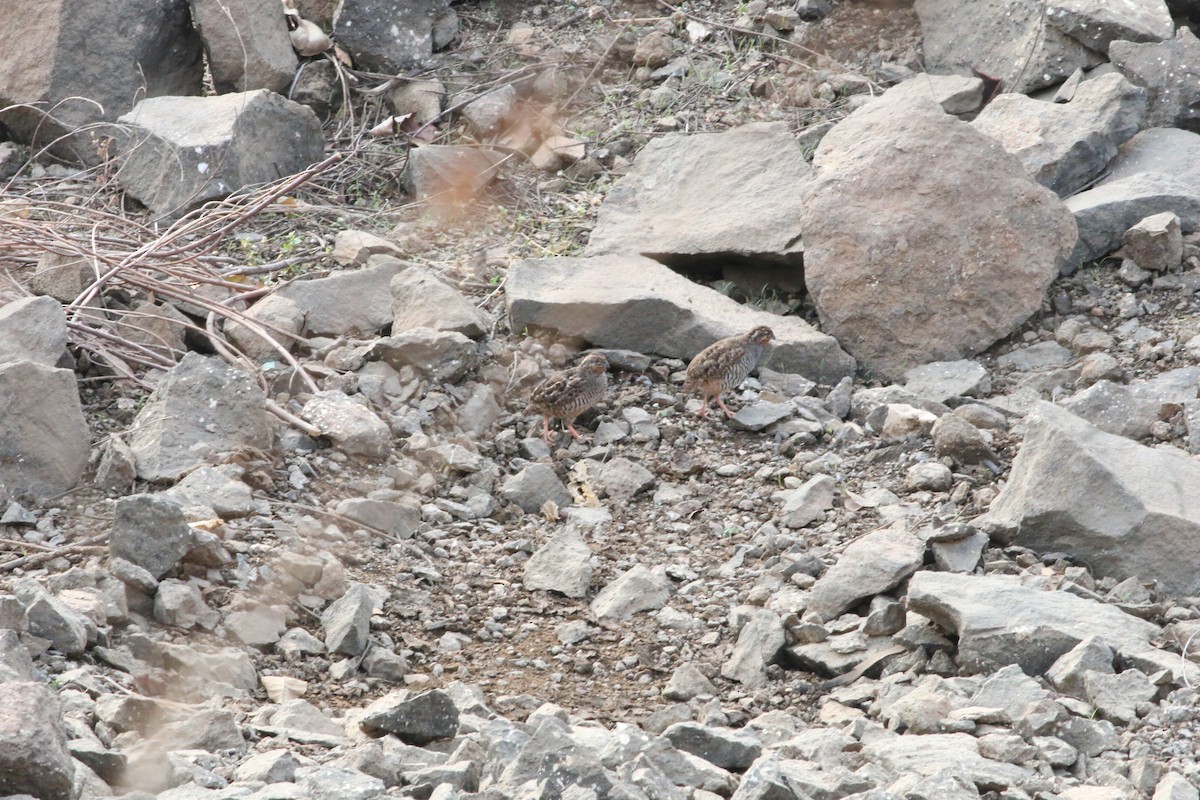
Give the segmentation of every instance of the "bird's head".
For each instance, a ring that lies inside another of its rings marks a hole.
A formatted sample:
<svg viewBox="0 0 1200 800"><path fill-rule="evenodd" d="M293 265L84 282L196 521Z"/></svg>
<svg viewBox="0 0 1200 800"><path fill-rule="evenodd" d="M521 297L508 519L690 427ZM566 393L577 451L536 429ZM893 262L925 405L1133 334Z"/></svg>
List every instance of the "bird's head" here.
<svg viewBox="0 0 1200 800"><path fill-rule="evenodd" d="M600 353L590 353L580 362L580 366L587 371L598 374L608 371L609 364L606 357Z"/></svg>
<svg viewBox="0 0 1200 800"><path fill-rule="evenodd" d="M766 345L775 338L773 332L769 327L763 326L758 326L751 331L748 336L750 342L760 345Z"/></svg>

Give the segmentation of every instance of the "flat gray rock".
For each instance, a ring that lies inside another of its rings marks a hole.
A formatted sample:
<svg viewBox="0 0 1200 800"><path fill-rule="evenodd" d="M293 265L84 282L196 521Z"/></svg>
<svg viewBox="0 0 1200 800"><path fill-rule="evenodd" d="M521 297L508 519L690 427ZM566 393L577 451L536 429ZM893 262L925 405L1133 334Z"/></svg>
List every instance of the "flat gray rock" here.
<svg viewBox="0 0 1200 800"><path fill-rule="evenodd" d="M148 571L153 578L158 579L171 570L195 544L195 534L187 524L179 503L164 495L142 494L120 498L116 501L112 530L109 540L109 548L112 556L126 561Z"/></svg>
<svg viewBox="0 0 1200 800"><path fill-rule="evenodd" d="M682 722L670 726L662 733L662 737L681 750L700 757L721 768L743 773L762 753L762 743L755 737L742 732L712 727L693 722Z"/></svg>
<svg viewBox="0 0 1200 800"><path fill-rule="evenodd" d="M79 656L84 652L90 638L94 641L96 637L96 625L81 613L71 608L31 579L21 579L14 588L16 595L23 607L29 633L48 641L51 647L68 656Z"/></svg>
<svg viewBox="0 0 1200 800"><path fill-rule="evenodd" d="M922 27L926 67L932 72L970 75L976 70L998 79L1005 91L1024 93L1060 82L1079 68L1090 68L1103 62L1103 56L1046 21L1047 8L1038 0L917 0L915 7Z"/></svg>
<svg viewBox="0 0 1200 800"><path fill-rule="evenodd" d="M1094 636L1119 653L1135 653L1151 650L1149 642L1159 632L1157 626L1127 614L1112 606L1060 591L1042 591L1027 587L1010 576L984 576L920 571L909 580L908 601L910 610L929 618L959 637L958 660L974 672L989 672L1014 663L1031 675L1043 674L1058 658L1084 640Z"/></svg>
<svg viewBox="0 0 1200 800"><path fill-rule="evenodd" d="M1061 401L1059 405L1105 432L1135 440L1149 438L1152 425L1161 418L1163 404L1153 399L1139 396L1125 386L1105 380L1101 380Z"/></svg>
<svg viewBox="0 0 1200 800"><path fill-rule="evenodd" d="M478 308L459 291L444 281L433 271L417 266L412 266L391 278L390 291L393 300L393 334L414 328L427 328L440 331L453 331L475 339L481 337L488 329L487 322Z"/></svg>
<svg viewBox="0 0 1200 800"><path fill-rule="evenodd" d="M457 14L450 7L450 0L344 0L336 6L333 23L333 36L353 59L357 68L390 74L399 74L418 66L426 66L435 50L447 45L457 33Z"/></svg>
<svg viewBox="0 0 1200 800"><path fill-rule="evenodd" d="M939 403L944 403L951 398L986 396L990 391L990 380L987 370L977 361L963 359L961 360L932 362L911 368L904 373L904 389L924 399Z"/></svg>
<svg viewBox="0 0 1200 800"><path fill-rule="evenodd" d="M849 545L836 562L812 587L808 609L820 621L832 620L860 601L895 587L920 567L924 556L925 544L918 536L902 527L890 527L874 531L859 538Z"/></svg>
<svg viewBox="0 0 1200 800"><path fill-rule="evenodd" d="M1074 222L1065 205L1051 192L1035 183L1014 156L995 146L995 141L925 100L888 101L886 96L853 112L824 137L815 155L816 178L804 186L805 277L824 329L868 369L883 376L898 376L915 365L969 357L1003 338L1040 308L1046 289L1070 253L1075 237Z"/></svg>
<svg viewBox="0 0 1200 800"><path fill-rule="evenodd" d="M1078 191L1099 175L1118 152L1118 147L1140 130L1147 110L1147 92L1117 74L1110 73L1082 83L1068 104L1048 102L1013 93L999 94L971 123L976 129L1000 141L1007 151L1016 156L1038 183L1065 197Z"/></svg>
<svg viewBox="0 0 1200 800"><path fill-rule="evenodd" d="M1183 233L1191 233L1200 225L1200 135L1186 130L1159 127L1142 131L1123 145L1110 167L1108 175L1098 184L1067 199L1066 204L1075 217L1080 237L1067 265L1069 270L1105 255L1117 247L1126 231L1146 217L1163 212L1173 212L1179 217Z"/></svg>
<svg viewBox="0 0 1200 800"><path fill-rule="evenodd" d="M346 454L377 460L385 459L391 451L391 431L387 424L364 402L359 402L338 390L315 392L301 411L302 418L316 427L322 434L330 439L336 448Z"/></svg>
<svg viewBox="0 0 1200 800"><path fill-rule="evenodd" d="M729 659L721 666L721 675L751 689L761 687L767 683L766 666L773 662L785 643L785 634L782 620L770 609L747 606L737 606L731 612L731 621L737 629L737 639Z"/></svg>
<svg viewBox="0 0 1200 800"><path fill-rule="evenodd" d="M784 123L756 123L718 133L674 134L653 139L637 155L632 168L609 191L601 207L584 255L646 255L671 263L698 256L737 256L799 267L801 248L799 223L802 207L797 187L810 178L811 170L793 136Z"/></svg>
<svg viewBox="0 0 1200 800"><path fill-rule="evenodd" d="M555 533L549 540L531 555L524 568L522 582L526 589L555 591L572 598L585 597L590 586L593 570L591 564L592 553L579 530L571 525Z"/></svg>
<svg viewBox="0 0 1200 800"><path fill-rule="evenodd" d="M220 358L202 356L192 351L163 377L135 419L129 445L135 456L138 477L147 481L173 481L201 464L213 453L248 447L265 449L270 446L272 435L263 393L253 377L232 367ZM220 398L221 402L214 405L213 398Z"/></svg>
<svg viewBox="0 0 1200 800"><path fill-rule="evenodd" d="M472 340L459 333L448 331L438 331L428 328L414 328L377 341L366 353L368 361L382 361L397 371L408 365L435 381L457 382L479 362L477 346Z"/></svg>
<svg viewBox="0 0 1200 800"><path fill-rule="evenodd" d="M954 115L964 115L977 113L983 104L984 83L982 79L974 76L927 74L919 74L891 87L885 93L889 100L901 98L919 98L931 100L941 105L946 113Z"/></svg>
<svg viewBox="0 0 1200 800"><path fill-rule="evenodd" d="M401 690L384 696L369 705L359 723L364 731L377 735L391 733L407 744L420 746L436 740L452 738L458 731L460 714L452 699L445 691L433 690L415 694L406 690Z"/></svg>
<svg viewBox="0 0 1200 800"><path fill-rule="evenodd" d="M174 216L206 201L219 198L250 185L270 182L301 171L324 158L324 143L320 123L312 110L268 90L259 89L247 92L200 97L154 97L143 100L117 121L124 127L117 180L129 194L149 207L158 216Z"/></svg>
<svg viewBox="0 0 1200 800"><path fill-rule="evenodd" d="M412 264L387 255L378 255L369 258L365 267L340 271L323 278L295 281L279 289L275 294L293 302L303 316L305 329L311 334L323 336L336 336L348 334L368 337L393 322L393 302L389 286L394 276L410 268Z"/></svg>
<svg viewBox="0 0 1200 800"><path fill-rule="evenodd" d="M378 603L377 595L368 587L363 584L353 583L341 597L328 606L322 614L321 619L325 634L325 643L330 652L342 654L354 657L362 655L368 643L370 619Z"/></svg>
<svg viewBox="0 0 1200 800"><path fill-rule="evenodd" d="M560 507L568 506L573 502L573 498L562 481L558 477L553 467L547 464L535 463L521 469L520 471L504 480L500 488L500 494L504 499L517 504L525 513L537 513L548 500Z"/></svg>
<svg viewBox="0 0 1200 800"><path fill-rule="evenodd" d="M667 604L671 594L671 584L662 568L652 570L640 565L636 565L618 576L604 587L590 604L591 611L600 623L612 623L627 619L638 612L658 609Z"/></svg>
<svg viewBox="0 0 1200 800"><path fill-rule="evenodd" d="M83 475L90 450L90 433L82 411L74 372L47 366L30 361L0 362L0 407L4 412L0 417L0 483L13 493L42 497L58 495L74 487Z"/></svg>
<svg viewBox="0 0 1200 800"><path fill-rule="evenodd" d="M1041 401L1027 418L1025 437L1004 489L975 525L1001 541L1018 543L1043 553L1050 550L1067 551L1084 560L1096 575L1158 581L1161 591L1187 596L1200 590L1200 577L1189 561L1178 554L1190 551L1200 534L1200 499L1188 488L1200 484L1200 463L1181 454L1149 447L1100 430L1069 411Z"/></svg>
<svg viewBox="0 0 1200 800"><path fill-rule="evenodd" d="M711 289L699 285L654 260L638 256L607 255L590 258L529 259L516 263L510 268L505 288L511 329L547 328L565 337L578 336L595 345L688 359L718 339L746 332L759 325L770 326L776 337L766 361L774 369L798 373L822 383L833 383L855 371L854 360L844 352L833 337L819 332L798 317L782 317L746 307Z"/></svg>
<svg viewBox="0 0 1200 800"><path fill-rule="evenodd" d="M335 512L353 521L382 530L393 536L403 539L410 539L416 534L421 522L420 509L416 503L397 502L367 497L351 497L339 501L335 507Z"/></svg>
<svg viewBox="0 0 1200 800"><path fill-rule="evenodd" d="M1027 768L987 758L980 754L978 740L965 732L947 734L899 735L874 738L864 746L863 753L866 758L897 774L914 773L924 776L931 776L947 770L982 789L1002 787L1018 787L1034 777L1034 773Z"/></svg>

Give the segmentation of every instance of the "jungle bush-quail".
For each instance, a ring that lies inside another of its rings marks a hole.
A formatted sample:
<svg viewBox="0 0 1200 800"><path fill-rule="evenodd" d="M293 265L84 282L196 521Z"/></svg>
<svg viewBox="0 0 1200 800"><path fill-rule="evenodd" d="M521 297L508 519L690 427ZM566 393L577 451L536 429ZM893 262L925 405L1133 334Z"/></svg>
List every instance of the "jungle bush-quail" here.
<svg viewBox="0 0 1200 800"><path fill-rule="evenodd" d="M721 394L740 385L757 365L774 334L769 327L759 326L745 334L730 337L717 341L703 350L692 359L687 368L687 378L684 385L685 391L699 391L702 397L702 406L697 415L707 417L709 397L714 398L727 417L733 416L733 412L722 402Z"/></svg>
<svg viewBox="0 0 1200 800"><path fill-rule="evenodd" d="M535 388L530 396L529 409L544 415L543 438L549 443L551 439L549 424L552 417L560 418L566 428L577 441L583 439L573 426L575 418L603 398L608 391L608 362L603 354L593 353L587 356L576 366L552 375Z"/></svg>

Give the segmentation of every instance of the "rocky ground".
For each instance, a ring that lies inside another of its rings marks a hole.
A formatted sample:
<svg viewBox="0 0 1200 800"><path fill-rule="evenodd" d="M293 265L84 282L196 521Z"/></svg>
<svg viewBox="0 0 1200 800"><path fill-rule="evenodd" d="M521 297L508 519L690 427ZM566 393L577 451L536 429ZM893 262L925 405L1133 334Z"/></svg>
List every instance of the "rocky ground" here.
<svg viewBox="0 0 1200 800"><path fill-rule="evenodd" d="M911 4L841 2L809 22L750 4L623 2L596 5L458 4L459 35L438 71L449 97L533 65L550 74L560 129L587 145L587 157L548 170L516 158L477 202L450 205L401 192L405 145L364 135L393 111L367 91L324 121L327 139L347 160L259 217L241 218L214 262L302 308L306 334L295 366L273 350L255 352L257 375L232 369L200 337L206 305L135 283L110 301L154 327L140 345L193 351L170 370L133 369L135 380L117 380L95 341L70 347L92 453L84 483L36 500L19 485L5 487L0 607L5 706L0 709L0 790L46 798L138 793L167 797L824 798L1196 798L1197 672L1189 645L1197 624L1189 542L1194 462L1200 326L1194 296L1200 241L1184 236L1177 264L1158 274L1106 258L1054 279L1033 315L976 357L885 380L882 366L812 379L780 363L790 347L727 397L737 416L701 418L682 386L686 361L664 319L661 350L630 348L514 321L522 262L583 255L605 199L645 145L671 133L717 132L756 122L783 123L809 160L822 136L867 98L922 66L921 25ZM541 442L541 418L524 410L532 386L594 344L610 357L612 392L576 422L593 440ZM19 245L31 197L72 208L81 195L121 208L106 174L37 165L8 183L3 216ZM57 310L23 300L1 313L3 362L61 364ZM749 293L701 258L681 269L757 312L821 323L813 298L793 284ZM1110 517L1162 518L1158 547L1096 543ZM51 378L25 373L6 379L39 390L5 406L5 414L61 419ZM438 118L437 143L481 141L478 116ZM34 287L29 250L7 254L13 298ZM248 320L287 328L289 311L276 309ZM262 343L232 329L224 332L248 354ZM690 64L686 77L652 73L680 59ZM37 466L57 480L56 453Z"/></svg>

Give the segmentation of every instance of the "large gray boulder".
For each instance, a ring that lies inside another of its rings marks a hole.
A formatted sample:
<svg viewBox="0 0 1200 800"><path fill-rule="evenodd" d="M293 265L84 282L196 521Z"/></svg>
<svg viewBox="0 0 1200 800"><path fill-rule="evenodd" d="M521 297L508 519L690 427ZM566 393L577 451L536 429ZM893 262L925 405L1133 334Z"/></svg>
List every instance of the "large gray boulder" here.
<svg viewBox="0 0 1200 800"><path fill-rule="evenodd" d="M996 538L1042 551L1066 551L1085 561L1097 575L1157 581L1163 591L1186 596L1200 592L1200 576L1191 560L1179 556L1192 551L1200 540L1200 499L1192 488L1200 484L1200 464L1180 453L1146 447L1121 436L1105 433L1074 414L1044 401L1036 405L1026 421L1026 434L1004 489L977 525Z"/></svg>
<svg viewBox="0 0 1200 800"><path fill-rule="evenodd" d="M1200 133L1200 41L1188 27L1180 27L1174 38L1161 42L1136 43L1132 41L1115 41L1109 49L1109 54L1114 66L1132 82L1147 89L1149 94L1149 107L1146 126L1177 127Z"/></svg>
<svg viewBox="0 0 1200 800"><path fill-rule="evenodd" d="M342 0L337 6L333 16L333 36L341 47L352 57L356 68L389 74L397 74L428 63L434 51L448 44L457 33L457 13L450 7L450 0Z"/></svg>
<svg viewBox="0 0 1200 800"><path fill-rule="evenodd" d="M90 451L90 435L82 410L74 375L70 370L54 368L29 361L0 363L0 484L13 493L44 497L58 495L74 487L82 476Z"/></svg>
<svg viewBox="0 0 1200 800"><path fill-rule="evenodd" d="M987 673L1015 663L1030 675L1041 675L1060 657L1091 636L1124 656L1131 657L1153 650L1149 641L1159 633L1158 626L1125 613L1116 607L1062 591L1046 591L1023 585L1017 577L922 571L910 578L907 597L908 609L930 619L958 638L957 661L974 672Z"/></svg>
<svg viewBox="0 0 1200 800"><path fill-rule="evenodd" d="M75 796L72 790L75 773L74 761L68 748L66 728L57 698L48 687L32 682L0 682L0 791L5 795L30 795L41 800L70 800Z"/></svg>
<svg viewBox="0 0 1200 800"><path fill-rule="evenodd" d="M1104 179L1094 186L1067 199L1066 204L1075 217L1080 237L1066 266L1070 271L1084 262L1100 258L1119 246L1122 236L1139 221L1154 214L1172 212L1178 216L1183 233L1189 233L1200 227L1200 134L1169 128L1151 128L1136 135L1123 145Z"/></svg>
<svg viewBox="0 0 1200 800"><path fill-rule="evenodd" d="M670 135L653 140L638 153L632 169L612 187L601 207L584 254L642 254L670 263L698 257L738 256L799 267L801 250L799 218L802 207L797 189L812 176L794 137L783 123L757 123L723 132Z"/></svg>
<svg viewBox="0 0 1200 800"><path fill-rule="evenodd" d="M121 138L122 156L117 176L124 189L160 216L176 215L209 200L221 198L250 185L270 182L302 170L324 158L324 142L320 123L312 109L264 89L207 97L160 97L143 100L118 120L126 129Z"/></svg>
<svg viewBox="0 0 1200 800"><path fill-rule="evenodd" d="M1050 18L1043 0L916 0L915 9L921 21L926 65L930 72L972 75L975 70L998 79L1004 91L1024 93L1062 81L1078 68L1089 68L1104 62L1104 57L1049 23Z"/></svg>
<svg viewBox="0 0 1200 800"><path fill-rule="evenodd" d="M528 327L554 330L564 337L579 337L599 346L688 359L718 339L748 331L758 325L769 325L777 336L768 359L772 369L803 374L813 380L831 384L854 372L855 364L832 337L818 332L799 317L782 317L747 307L711 289L701 286L654 260L634 255L612 255L587 258L569 257L525 260L511 266L506 285L509 321L514 331Z"/></svg>
<svg viewBox="0 0 1200 800"><path fill-rule="evenodd" d="M1116 155L1120 145L1138 132L1146 112L1146 92L1114 72L1082 83L1069 103L1061 104L1037 100L1015 93L1002 94L994 99L972 123L975 128L1001 142L1005 149L1014 154L1038 182L1062 196L1073 194L1094 179Z"/></svg>
<svg viewBox="0 0 1200 800"><path fill-rule="evenodd" d="M890 102L886 95L851 114L826 135L813 158L817 177L804 187L805 277L824 329L866 367L884 376L899 376L912 367L928 362L959 359L979 352L1010 333L1040 308L1046 290L1070 252L1076 235L1071 215L1054 193L1034 183L1016 158L997 146L994 140L951 116L931 101L904 98Z"/></svg>
<svg viewBox="0 0 1200 800"><path fill-rule="evenodd" d="M0 122L15 140L32 144L35 151L54 142L53 152L62 158L90 164L100 161L94 129L70 133L96 122L110 122L130 110L138 98L197 94L202 90L203 70L201 43L188 14L188 0L133 0L113 4L82 0L5 0L0 33Z"/></svg>
<svg viewBox="0 0 1200 800"><path fill-rule="evenodd" d="M189 353L163 377L134 421L129 444L135 456L138 477L147 481L174 481L196 467L203 465L210 455L243 447L266 448L270 446L272 436L263 393L253 378L219 359Z"/></svg>
<svg viewBox="0 0 1200 800"><path fill-rule="evenodd" d="M202 38L215 89L220 93L266 89L285 94L296 72L298 60L292 46L282 5L251 0L190 0L192 16Z"/></svg>

